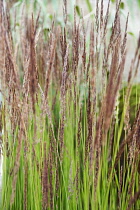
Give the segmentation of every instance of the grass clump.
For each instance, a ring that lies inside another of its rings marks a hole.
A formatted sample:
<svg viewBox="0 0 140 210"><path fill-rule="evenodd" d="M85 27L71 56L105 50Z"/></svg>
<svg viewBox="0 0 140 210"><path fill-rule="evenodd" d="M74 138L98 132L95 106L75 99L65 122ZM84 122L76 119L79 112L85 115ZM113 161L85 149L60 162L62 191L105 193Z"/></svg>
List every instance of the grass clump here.
<svg viewBox="0 0 140 210"><path fill-rule="evenodd" d="M1 48L1 72L3 103L2 113L3 131L3 155L4 159L3 170L2 209L31 209L35 210L44 209L115 209L139 209L140 205L139 197L140 193L139 184L139 122L140 116L138 86L133 86L133 80L137 74L139 66L139 57L140 39L129 72L127 87L122 89L122 81L126 58L126 47L128 18L126 22L126 27L123 33L121 30L119 9L120 3L116 5L116 13L111 33L107 31L107 27L109 15L109 4L105 16L103 12L103 1L97 1L95 20L92 19L87 33L84 18L77 20L75 8L74 13L74 22L68 25L67 2L64 0L64 27L58 26L54 19L50 30L44 34L43 23L41 12L37 16L26 14L26 6L22 15L20 28L15 39L10 13L1 0L0 13L0 37L2 41ZM135 114L131 115L130 111L135 105Z"/></svg>

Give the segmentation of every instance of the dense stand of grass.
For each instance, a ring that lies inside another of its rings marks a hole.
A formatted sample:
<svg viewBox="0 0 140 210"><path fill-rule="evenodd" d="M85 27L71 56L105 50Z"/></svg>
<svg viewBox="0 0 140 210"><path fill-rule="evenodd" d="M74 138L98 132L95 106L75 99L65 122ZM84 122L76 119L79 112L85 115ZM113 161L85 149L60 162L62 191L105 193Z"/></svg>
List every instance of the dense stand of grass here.
<svg viewBox="0 0 140 210"><path fill-rule="evenodd" d="M97 1L95 19L91 21L87 30L83 18L79 21L74 14L74 21L71 25L67 24L68 19L67 12L67 2L64 0L64 27L58 26L54 19L50 31L44 31L41 13L36 17L26 13L26 8L23 9L19 32L13 27L9 10L4 7L0 0L0 38L1 42L0 49L0 61L3 99L2 115L3 131L3 184L1 209L10 209L15 210L30 209L34 210L47 209L73 210L78 209L105 209L140 209L139 197L140 193L139 182L140 163L139 158L140 154L139 129L140 112L139 103L139 85L133 86L133 80L137 74L139 66L140 38L129 72L129 76L126 87L122 88L122 79L126 57L127 28L128 20L124 32L121 31L119 10L120 2L116 5L116 14L111 34L107 30L109 11L109 3L107 13L103 16L103 1Z"/></svg>

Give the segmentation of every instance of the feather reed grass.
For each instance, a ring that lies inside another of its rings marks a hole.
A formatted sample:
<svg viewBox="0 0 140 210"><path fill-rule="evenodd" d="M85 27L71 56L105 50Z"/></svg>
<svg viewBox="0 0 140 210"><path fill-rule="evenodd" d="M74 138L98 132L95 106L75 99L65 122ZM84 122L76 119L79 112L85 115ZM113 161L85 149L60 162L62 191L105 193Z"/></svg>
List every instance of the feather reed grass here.
<svg viewBox="0 0 140 210"><path fill-rule="evenodd" d="M139 38L135 54L130 67L128 80L125 89L122 89L124 83L123 78L127 54L127 38L128 16L124 33L121 28L120 5L121 1L116 3L116 12L111 32L107 31L110 9L110 0L105 15L103 0L97 1L95 19L90 20L87 27L83 16L77 21L76 8L74 10L74 21L70 24L68 13L67 1L65 0L63 12L64 22L62 27L58 26L54 17L49 31L43 29L44 21L41 10L36 14L27 12L25 4L22 12L20 29L16 32L17 40L13 32L12 17L9 8L0 1L0 61L3 101L0 123L3 128L3 154L4 158L3 169L3 181L1 209L30 209L35 210L44 209L115 209L140 209L139 197L140 193L139 184L140 147L139 134L140 115L139 96L133 98L135 106L135 112L132 119L130 111L131 107L130 99L132 98L133 82L139 70L140 50L140 38ZM138 84L134 90L138 92Z"/></svg>

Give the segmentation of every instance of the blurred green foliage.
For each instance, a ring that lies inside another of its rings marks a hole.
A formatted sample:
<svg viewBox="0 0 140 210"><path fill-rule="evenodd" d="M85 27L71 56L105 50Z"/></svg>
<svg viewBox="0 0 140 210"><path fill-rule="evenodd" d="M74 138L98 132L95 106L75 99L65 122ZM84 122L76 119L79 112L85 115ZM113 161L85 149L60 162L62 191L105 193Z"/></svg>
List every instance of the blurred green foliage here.
<svg viewBox="0 0 140 210"><path fill-rule="evenodd" d="M139 7L140 7L140 0L128 0L125 2L129 4L130 5L134 5L132 4L136 1ZM121 2L120 6L122 10L123 9L125 8L123 6L125 5L124 2ZM115 0L111 0L112 3L115 3L117 1Z"/></svg>
<svg viewBox="0 0 140 210"><path fill-rule="evenodd" d="M136 111L137 112L140 100L140 84L136 84L131 87L131 91L129 101L129 105L128 103L129 108L130 122L132 126L133 123L136 115ZM119 105L119 115L122 115L122 113L124 109L125 102L125 98L128 88L126 85L125 87L124 87L120 90Z"/></svg>

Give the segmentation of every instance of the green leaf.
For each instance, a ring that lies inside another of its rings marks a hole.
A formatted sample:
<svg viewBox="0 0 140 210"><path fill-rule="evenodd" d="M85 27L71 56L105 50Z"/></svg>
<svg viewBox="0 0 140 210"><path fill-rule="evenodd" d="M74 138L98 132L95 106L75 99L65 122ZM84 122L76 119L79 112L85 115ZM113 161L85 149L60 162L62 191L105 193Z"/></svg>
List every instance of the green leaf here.
<svg viewBox="0 0 140 210"><path fill-rule="evenodd" d="M92 6L90 2L90 0L86 0L86 3L88 8L91 13L92 10Z"/></svg>
<svg viewBox="0 0 140 210"><path fill-rule="evenodd" d="M20 26L20 25L17 21L16 26Z"/></svg>
<svg viewBox="0 0 140 210"><path fill-rule="evenodd" d="M80 18L81 16L81 14L80 9L78 5L75 6L76 11L79 16Z"/></svg>
<svg viewBox="0 0 140 210"><path fill-rule="evenodd" d="M120 4L120 8L123 9L124 9L125 5L124 2L121 2Z"/></svg>
<svg viewBox="0 0 140 210"><path fill-rule="evenodd" d="M127 32L129 35L134 36L135 36L133 32Z"/></svg>
<svg viewBox="0 0 140 210"><path fill-rule="evenodd" d="M123 9L124 9L125 4L123 3L125 2L121 2L120 4L120 8ZM111 0L112 4L113 3L117 2L115 0Z"/></svg>

